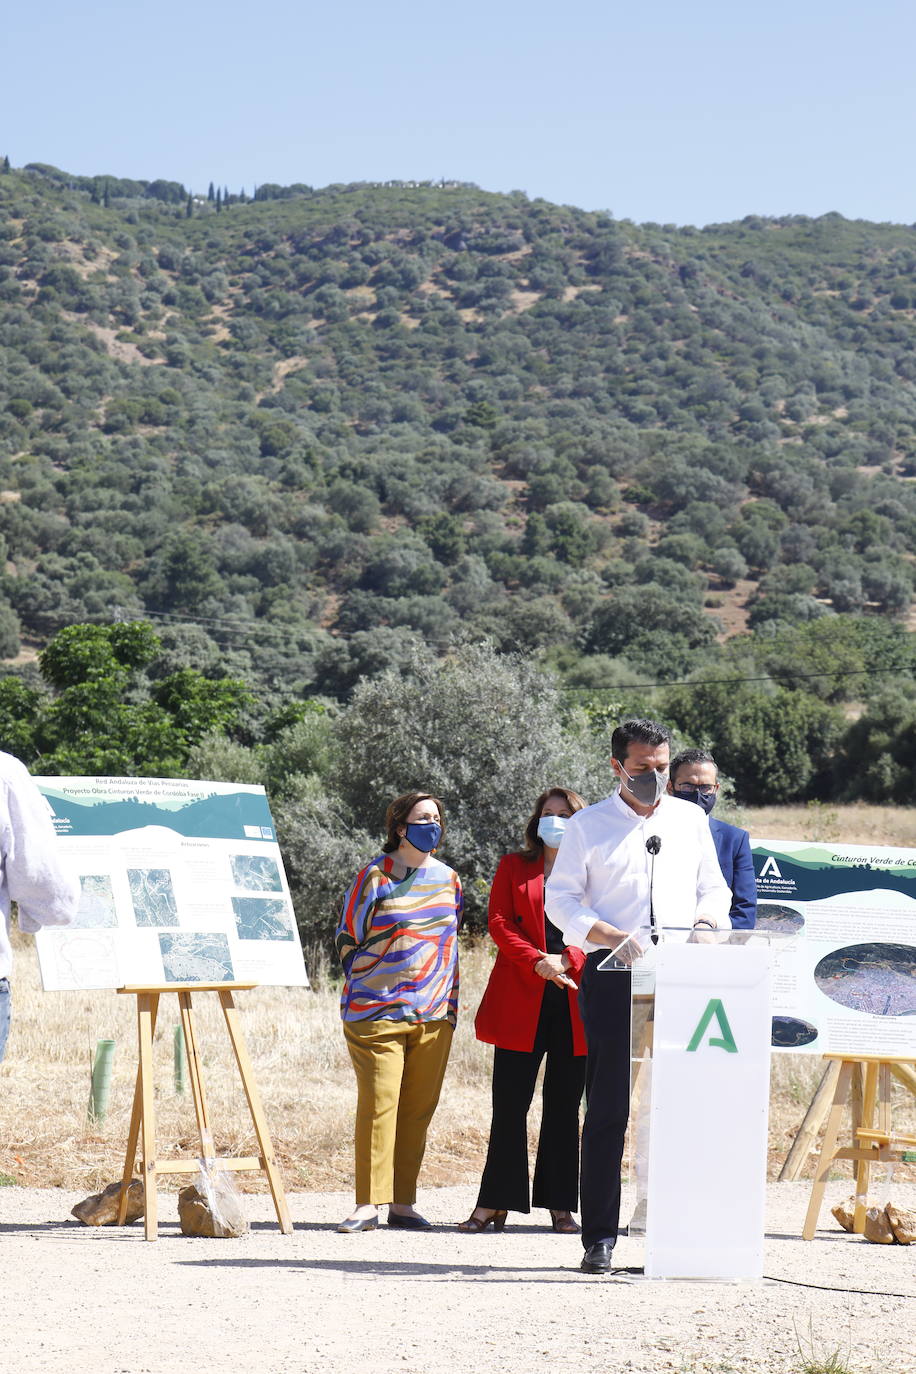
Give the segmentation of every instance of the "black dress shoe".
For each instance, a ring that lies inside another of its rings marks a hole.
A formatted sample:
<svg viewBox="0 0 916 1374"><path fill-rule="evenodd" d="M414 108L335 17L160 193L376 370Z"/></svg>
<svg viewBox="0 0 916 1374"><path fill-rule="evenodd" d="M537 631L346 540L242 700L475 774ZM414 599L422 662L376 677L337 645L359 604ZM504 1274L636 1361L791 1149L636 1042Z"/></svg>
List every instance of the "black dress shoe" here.
<svg viewBox="0 0 916 1374"><path fill-rule="evenodd" d="M423 1230L432 1229L431 1223L420 1215L399 1214L388 1212L387 1225L396 1229L417 1230Z"/></svg>
<svg viewBox="0 0 916 1374"><path fill-rule="evenodd" d="M613 1246L607 1242L597 1242L586 1250L580 1265L582 1271L588 1273L607 1273L611 1269Z"/></svg>
<svg viewBox="0 0 916 1374"><path fill-rule="evenodd" d="M336 1227L336 1231L340 1233L354 1233L374 1230L378 1228L378 1215L372 1217L358 1218L347 1218Z"/></svg>

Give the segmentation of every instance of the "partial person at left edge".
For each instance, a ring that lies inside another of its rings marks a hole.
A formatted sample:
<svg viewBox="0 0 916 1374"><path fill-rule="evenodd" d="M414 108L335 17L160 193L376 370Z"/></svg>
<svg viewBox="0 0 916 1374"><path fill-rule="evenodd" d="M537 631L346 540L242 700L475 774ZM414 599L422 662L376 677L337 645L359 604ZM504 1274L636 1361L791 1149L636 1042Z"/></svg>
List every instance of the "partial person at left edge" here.
<svg viewBox="0 0 916 1374"><path fill-rule="evenodd" d="M12 950L10 940L10 900L17 902L19 928L30 934L47 925L69 925L75 920L80 900L80 879L69 871L60 853L50 807L23 764L12 755L0 751L0 908L4 917L0 927L0 1061L5 1051L11 1016L10 976L12 969Z"/></svg>

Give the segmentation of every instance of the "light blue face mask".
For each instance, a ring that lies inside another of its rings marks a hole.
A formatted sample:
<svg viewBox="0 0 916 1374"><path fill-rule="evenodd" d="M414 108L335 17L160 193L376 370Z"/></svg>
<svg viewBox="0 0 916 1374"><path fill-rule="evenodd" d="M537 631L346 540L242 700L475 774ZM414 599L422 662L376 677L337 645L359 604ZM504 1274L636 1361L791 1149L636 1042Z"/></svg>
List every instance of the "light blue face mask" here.
<svg viewBox="0 0 916 1374"><path fill-rule="evenodd" d="M545 845L551 848L557 848L565 832L567 824L566 818L554 815L547 815L540 818L538 822L537 833Z"/></svg>

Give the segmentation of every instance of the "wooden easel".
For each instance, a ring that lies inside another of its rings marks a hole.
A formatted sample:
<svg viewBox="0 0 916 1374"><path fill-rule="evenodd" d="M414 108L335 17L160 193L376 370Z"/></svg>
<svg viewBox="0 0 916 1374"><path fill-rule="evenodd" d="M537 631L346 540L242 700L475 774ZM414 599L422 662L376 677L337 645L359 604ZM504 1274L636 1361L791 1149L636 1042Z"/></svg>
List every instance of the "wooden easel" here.
<svg viewBox="0 0 916 1374"><path fill-rule="evenodd" d="M118 992L137 996L139 1059L133 1106L121 1189L118 1224L125 1224L128 1201L128 1189L134 1169L138 1140L141 1144L145 1210L145 1240L156 1241L158 1232L157 1179L160 1173L197 1173L197 1158L158 1160L156 1149L152 1051L160 994L170 992L178 994L190 1079L201 1146L199 1158L210 1159L214 1157L192 1002L192 992L217 992L261 1152L259 1157L219 1157L219 1167L238 1171L263 1170L267 1176L281 1233L291 1234L293 1229L248 1050L243 1036L232 992L250 989L254 984L172 984L150 987L122 987Z"/></svg>
<svg viewBox="0 0 916 1374"><path fill-rule="evenodd" d="M807 1115L812 1116L816 1103L822 1118L827 1111L827 1122L823 1144L817 1162L810 1200L802 1233L803 1239L812 1240L815 1234L828 1174L835 1159L848 1159L855 1162L855 1187L856 1203L853 1229L856 1234L864 1233L866 1208L861 1200L867 1195L872 1164L900 1161L905 1151L916 1148L916 1137L894 1132L891 1121L891 1080L893 1076L916 1093L916 1080L911 1061L903 1057L861 1056L850 1057L840 1054L829 1054L824 1057L830 1062ZM846 1106L852 1109L852 1145L837 1147ZM809 1123L807 1116L796 1142L796 1146L807 1130L807 1138L813 1139L820 1123ZM827 1101L830 1084L833 1096L828 1108Z"/></svg>

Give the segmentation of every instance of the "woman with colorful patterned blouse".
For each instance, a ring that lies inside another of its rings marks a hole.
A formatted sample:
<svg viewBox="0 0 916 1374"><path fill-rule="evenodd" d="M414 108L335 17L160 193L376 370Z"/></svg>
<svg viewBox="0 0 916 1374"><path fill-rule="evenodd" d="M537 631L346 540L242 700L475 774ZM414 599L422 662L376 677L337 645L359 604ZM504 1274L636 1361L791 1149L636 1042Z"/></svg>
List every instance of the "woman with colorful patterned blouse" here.
<svg viewBox="0 0 916 1374"><path fill-rule="evenodd" d="M377 1229L379 1204L388 1204L387 1225L402 1229L429 1229L429 1223L415 1211L416 1183L425 1148L427 1129L438 1102L456 1019L458 986L457 935L463 908L461 885L455 872L432 856L444 833L442 805L436 798L415 791L393 800L386 813L387 838L382 853L360 871L346 896L335 943L346 975L340 1004L345 1037L357 1079L355 1142L356 1210L336 1228L345 1233Z"/></svg>

